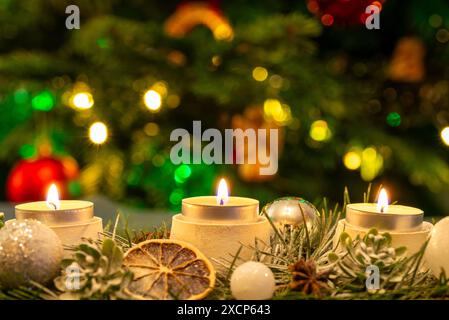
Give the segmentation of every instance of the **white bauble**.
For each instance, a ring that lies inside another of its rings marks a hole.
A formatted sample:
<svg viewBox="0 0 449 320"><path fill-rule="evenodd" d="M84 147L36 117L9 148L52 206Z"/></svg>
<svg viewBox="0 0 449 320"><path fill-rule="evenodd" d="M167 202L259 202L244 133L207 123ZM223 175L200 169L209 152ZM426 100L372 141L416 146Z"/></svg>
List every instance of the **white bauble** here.
<svg viewBox="0 0 449 320"><path fill-rule="evenodd" d="M265 265L263 263L250 261L242 264L235 269L231 277L230 285L232 294L237 300L262 300L271 299L275 290L275 280L272 271Z"/></svg>
<svg viewBox="0 0 449 320"><path fill-rule="evenodd" d="M13 288L25 284L31 280L43 284L47 283L57 275L60 269L60 263L63 257L63 248L60 240L53 230L40 222L35 220L17 220L7 223L0 231L0 286L8 288Z"/></svg>
<svg viewBox="0 0 449 320"><path fill-rule="evenodd" d="M434 225L428 245L426 249L425 256L425 260L427 264L430 268L433 274L437 277L440 275L442 269L446 270L445 271L446 275L449 275L449 217L446 217Z"/></svg>

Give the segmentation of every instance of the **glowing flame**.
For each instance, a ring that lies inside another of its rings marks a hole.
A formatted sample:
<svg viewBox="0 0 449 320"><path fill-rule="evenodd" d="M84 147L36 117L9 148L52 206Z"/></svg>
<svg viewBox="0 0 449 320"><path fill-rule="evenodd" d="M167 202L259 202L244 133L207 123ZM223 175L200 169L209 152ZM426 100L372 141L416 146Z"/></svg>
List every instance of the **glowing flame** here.
<svg viewBox="0 0 449 320"><path fill-rule="evenodd" d="M382 188L379 194L377 205L377 208L378 212L384 213L385 212L388 210L388 196L386 190L383 188Z"/></svg>
<svg viewBox="0 0 449 320"><path fill-rule="evenodd" d="M219 183L218 189L217 192L217 202L219 205L223 205L227 203L229 198L228 189L225 179L222 178Z"/></svg>
<svg viewBox="0 0 449 320"><path fill-rule="evenodd" d="M47 194L47 198L46 203L48 207L54 210L58 210L60 207L60 203L58 190L55 184L52 184L49 189Z"/></svg>

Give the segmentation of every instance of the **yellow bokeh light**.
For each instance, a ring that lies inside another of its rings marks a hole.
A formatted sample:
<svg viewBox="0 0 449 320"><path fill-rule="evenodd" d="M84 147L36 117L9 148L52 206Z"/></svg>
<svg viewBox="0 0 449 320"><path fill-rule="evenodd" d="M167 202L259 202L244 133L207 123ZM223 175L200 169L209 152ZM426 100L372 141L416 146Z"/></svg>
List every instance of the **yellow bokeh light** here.
<svg viewBox="0 0 449 320"><path fill-rule="evenodd" d="M356 152L354 151L350 151L346 153L343 158L343 162L346 168L350 170L356 170L361 167L362 160L361 156Z"/></svg>
<svg viewBox="0 0 449 320"><path fill-rule="evenodd" d="M331 136L332 134L330 130L326 121L322 120L318 120L314 122L313 122L309 133L311 138L316 141L321 142L328 140Z"/></svg>
<svg viewBox="0 0 449 320"><path fill-rule="evenodd" d="M213 30L213 32L215 39L220 40L226 40L228 41L232 40L234 35L231 26L225 23L219 23Z"/></svg>
<svg viewBox="0 0 449 320"><path fill-rule="evenodd" d="M373 147L369 147L365 149L364 149L362 153L362 158L363 156L364 161L375 161L377 156L377 151Z"/></svg>
<svg viewBox="0 0 449 320"><path fill-rule="evenodd" d="M96 122L90 126L89 131L89 137L92 142L96 144L100 144L104 143L107 139L108 135L108 130L105 124L101 122Z"/></svg>
<svg viewBox="0 0 449 320"><path fill-rule="evenodd" d="M152 111L157 111L160 109L162 101L161 100L161 95L157 92L154 90L149 90L145 92L144 97L144 102L147 108Z"/></svg>
<svg viewBox="0 0 449 320"><path fill-rule="evenodd" d="M383 167L383 158L381 154L377 152L377 150L373 147L369 147L364 149L362 153L361 176L364 181L372 181L381 171Z"/></svg>
<svg viewBox="0 0 449 320"><path fill-rule="evenodd" d="M266 99L264 103L264 111L267 116L272 117L272 116L281 112L282 112L282 106L279 100L275 99Z"/></svg>
<svg viewBox="0 0 449 320"><path fill-rule="evenodd" d="M180 102L180 98L179 96L175 94L172 94L167 97L166 102L169 108L175 108L179 106Z"/></svg>
<svg viewBox="0 0 449 320"><path fill-rule="evenodd" d="M74 94L71 100L71 104L76 108L81 110L90 109L94 104L94 100L92 96L89 92L80 92L75 94Z"/></svg>
<svg viewBox="0 0 449 320"><path fill-rule="evenodd" d="M151 90L153 90L157 92L162 97L166 97L168 93L168 86L166 82L162 81L159 81L152 85Z"/></svg>
<svg viewBox="0 0 449 320"><path fill-rule="evenodd" d="M259 81L261 82L267 79L268 75L268 72L266 68L262 67L257 67L253 69L252 74L253 78L257 81Z"/></svg>
<svg viewBox="0 0 449 320"><path fill-rule="evenodd" d="M443 128L441 132L441 138L444 143L449 146L449 126L444 128Z"/></svg>
<svg viewBox="0 0 449 320"><path fill-rule="evenodd" d="M215 55L211 58L213 59L211 60L213 65L215 66L219 66L222 62L222 60L220 56L219 55Z"/></svg>
<svg viewBox="0 0 449 320"><path fill-rule="evenodd" d="M144 126L144 132L149 136L156 136L159 132L160 129L158 124L153 122L151 122Z"/></svg>

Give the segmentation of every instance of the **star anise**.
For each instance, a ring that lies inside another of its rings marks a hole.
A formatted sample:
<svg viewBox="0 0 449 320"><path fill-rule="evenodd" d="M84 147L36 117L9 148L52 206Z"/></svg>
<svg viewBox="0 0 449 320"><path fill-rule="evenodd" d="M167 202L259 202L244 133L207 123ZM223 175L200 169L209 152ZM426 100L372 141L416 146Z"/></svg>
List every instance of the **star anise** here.
<svg viewBox="0 0 449 320"><path fill-rule="evenodd" d="M292 275L292 280L289 285L292 290L296 291L300 291L305 294L309 294L313 295L317 297L321 297L324 290L328 289L327 280L328 276L328 272L318 272L314 261L301 259L294 264L289 266L289 270L291 271Z"/></svg>

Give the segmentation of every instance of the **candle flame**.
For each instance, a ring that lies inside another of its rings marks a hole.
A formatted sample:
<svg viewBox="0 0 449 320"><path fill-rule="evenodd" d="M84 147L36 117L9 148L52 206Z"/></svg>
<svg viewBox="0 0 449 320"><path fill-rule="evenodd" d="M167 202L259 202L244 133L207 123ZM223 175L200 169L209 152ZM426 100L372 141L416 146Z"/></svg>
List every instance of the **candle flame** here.
<svg viewBox="0 0 449 320"><path fill-rule="evenodd" d="M379 194L377 205L377 208L378 212L383 213L388 210L388 204L389 206L388 199L388 195L385 189L383 188L382 188Z"/></svg>
<svg viewBox="0 0 449 320"><path fill-rule="evenodd" d="M55 184L52 184L49 189L47 194L47 198L46 203L48 207L54 210L58 210L60 207L60 203L58 190Z"/></svg>
<svg viewBox="0 0 449 320"><path fill-rule="evenodd" d="M229 198L228 191L227 183L226 183L225 179L222 178L219 183L218 189L217 192L217 202L219 205L223 205L227 203Z"/></svg>

